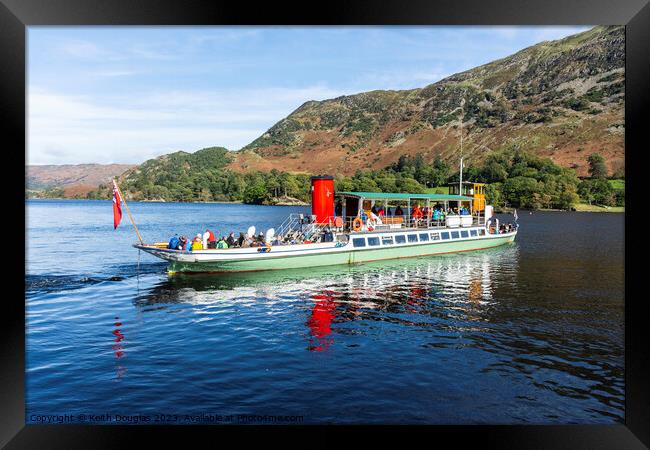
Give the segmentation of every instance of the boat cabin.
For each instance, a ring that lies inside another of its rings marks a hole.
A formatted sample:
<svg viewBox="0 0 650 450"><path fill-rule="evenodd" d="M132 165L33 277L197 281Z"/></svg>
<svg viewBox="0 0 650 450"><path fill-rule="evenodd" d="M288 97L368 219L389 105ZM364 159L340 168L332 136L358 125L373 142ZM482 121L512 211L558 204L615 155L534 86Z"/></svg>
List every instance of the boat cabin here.
<svg viewBox="0 0 650 450"><path fill-rule="evenodd" d="M486 183L481 183L466 181L462 182L462 183L462 193L458 182L448 184L449 190L449 194L469 196L473 198L473 202L472 209L475 211L485 211L485 193Z"/></svg>
<svg viewBox="0 0 650 450"><path fill-rule="evenodd" d="M368 218L379 216L381 223L371 227L376 230L398 228L427 228L441 226L460 226L481 225L485 223L484 208L480 210L474 210L474 197L470 196L453 194L432 194L357 192L337 192L335 196L335 217L341 217L346 228L355 230L354 222L358 217L365 226Z"/></svg>

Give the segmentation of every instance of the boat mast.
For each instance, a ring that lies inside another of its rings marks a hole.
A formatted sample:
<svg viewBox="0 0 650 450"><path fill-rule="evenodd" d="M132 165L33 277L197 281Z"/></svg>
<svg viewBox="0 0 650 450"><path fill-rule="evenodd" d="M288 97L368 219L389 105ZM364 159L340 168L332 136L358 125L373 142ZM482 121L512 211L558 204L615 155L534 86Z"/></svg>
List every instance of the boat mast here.
<svg viewBox="0 0 650 450"><path fill-rule="evenodd" d="M462 182L463 160L463 132L462 132L464 112L464 107L465 100L463 96L460 103L461 112L460 119L460 165L459 188L459 195L462 195ZM460 206L459 209L460 211Z"/></svg>

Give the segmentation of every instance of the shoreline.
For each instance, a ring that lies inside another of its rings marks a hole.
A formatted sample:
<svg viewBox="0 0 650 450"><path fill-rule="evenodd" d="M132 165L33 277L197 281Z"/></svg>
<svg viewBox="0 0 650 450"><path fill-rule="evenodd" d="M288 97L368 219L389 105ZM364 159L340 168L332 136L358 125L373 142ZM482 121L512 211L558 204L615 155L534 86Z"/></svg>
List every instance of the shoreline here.
<svg viewBox="0 0 650 450"><path fill-rule="evenodd" d="M308 203L280 202L271 204L261 203L263 204L245 203L242 201L193 201L189 202L179 201L149 200L128 200L129 203L171 203L194 204L234 204L256 206L298 206L302 207L311 205ZM95 199L77 198L55 197L27 197L24 201L36 200L68 201L101 201L110 202L112 199Z"/></svg>
<svg viewBox="0 0 650 450"><path fill-rule="evenodd" d="M198 201L188 202L178 201L144 200L128 200L134 203L172 203L195 204L234 204L256 206L291 206L302 207L309 206L309 203L297 203L281 202L273 204L250 204L239 201ZM581 213L585 212L606 213L625 213L624 207L606 207L591 205L587 205L577 204L573 210L555 209L540 209L536 210L520 209L520 211L537 212L576 212ZM83 201L104 201L109 202L109 199L88 199L66 198L46 198L32 197L30 198L25 198L26 201L30 200ZM515 208L509 209L495 209L494 214L512 214Z"/></svg>

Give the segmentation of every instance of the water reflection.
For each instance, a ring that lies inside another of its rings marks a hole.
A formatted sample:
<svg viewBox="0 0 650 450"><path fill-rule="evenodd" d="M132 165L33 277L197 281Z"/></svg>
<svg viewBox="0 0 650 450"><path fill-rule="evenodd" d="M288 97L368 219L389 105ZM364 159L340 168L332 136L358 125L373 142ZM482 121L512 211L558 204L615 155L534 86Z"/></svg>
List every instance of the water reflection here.
<svg viewBox="0 0 650 450"><path fill-rule="evenodd" d="M209 275L202 274L173 276L140 293L134 303L144 312L165 308L173 304L189 304L197 307L238 305L285 302L288 308L308 306L309 315L305 320L310 336L309 349L321 351L329 348L333 341L333 324L348 321L386 322L456 333L477 329L471 323L485 320L493 299L495 279L500 286L514 283L518 262L518 250L516 245L479 252L436 257L380 262L351 266L336 266L301 270ZM201 311L208 314L217 312L214 308ZM302 299L301 305L296 305L296 299Z"/></svg>
<svg viewBox="0 0 650 450"><path fill-rule="evenodd" d="M337 304L334 298L334 292L330 291L326 291L321 295L312 295L315 302L310 316L307 323L311 333L311 338L308 347L309 350L318 352L326 350L334 341L330 337L331 331L331 325L334 318Z"/></svg>
<svg viewBox="0 0 650 450"><path fill-rule="evenodd" d="M123 343L121 342L124 340L124 336L121 330L122 323L120 321L119 317L115 317L115 321L112 325L116 328L112 332L113 336L115 336L114 342L112 346L117 363L116 368L116 379L120 379L124 374L127 370L119 362L124 355Z"/></svg>
<svg viewBox="0 0 650 450"><path fill-rule="evenodd" d="M491 301L492 293L491 279L495 273L511 277L515 275L518 262L518 250L515 246L473 253L362 264L350 266L336 266L304 269L224 274L179 274L168 278L147 290L142 290L135 299L134 304L141 308L175 303L206 304L213 302L225 302L241 297L263 294L265 300L281 299L286 292L321 293L328 290L345 297L347 302L353 302L371 308L387 308L408 305L419 307L421 299L444 297L446 302L462 304L469 302L479 304ZM319 297L311 297L317 301Z"/></svg>

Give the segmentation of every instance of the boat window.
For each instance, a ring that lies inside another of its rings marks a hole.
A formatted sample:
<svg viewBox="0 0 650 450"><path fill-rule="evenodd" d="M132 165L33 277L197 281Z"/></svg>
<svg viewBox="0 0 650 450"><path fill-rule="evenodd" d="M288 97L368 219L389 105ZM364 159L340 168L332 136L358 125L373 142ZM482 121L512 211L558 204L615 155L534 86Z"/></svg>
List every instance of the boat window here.
<svg viewBox="0 0 650 450"><path fill-rule="evenodd" d="M393 237L391 236L386 236L382 237L382 245L393 245Z"/></svg>
<svg viewBox="0 0 650 450"><path fill-rule="evenodd" d="M379 244L379 237L368 237L368 245L371 246L378 246Z"/></svg>
<svg viewBox="0 0 650 450"><path fill-rule="evenodd" d="M422 233L420 234L419 235L420 241L428 241L429 239L429 235L426 233Z"/></svg>
<svg viewBox="0 0 650 450"><path fill-rule="evenodd" d="M366 244L365 239L366 238L353 238L353 246L356 247L365 247Z"/></svg>
<svg viewBox="0 0 650 450"><path fill-rule="evenodd" d="M456 239L459 238L459 232L457 231L452 231L451 234L452 239Z"/></svg>
<svg viewBox="0 0 650 450"><path fill-rule="evenodd" d="M470 229L470 235L473 236L477 236L477 231L476 229L472 229L471 231Z"/></svg>
<svg viewBox="0 0 650 450"><path fill-rule="evenodd" d="M418 239L416 234L409 234L408 237L408 242L418 242Z"/></svg>
<svg viewBox="0 0 650 450"><path fill-rule="evenodd" d="M395 238L395 243L398 244L404 244L406 241L406 239L404 235L396 235Z"/></svg>
<svg viewBox="0 0 650 450"><path fill-rule="evenodd" d="M485 229L481 228L480 230L479 228L479 234L480 236L484 236L485 234Z"/></svg>
<svg viewBox="0 0 650 450"><path fill-rule="evenodd" d="M441 235L442 239L445 240L450 238L449 233L450 232L442 232Z"/></svg>
<svg viewBox="0 0 650 450"><path fill-rule="evenodd" d="M465 238L469 237L469 234L467 230L461 230L461 237Z"/></svg>
<svg viewBox="0 0 650 450"><path fill-rule="evenodd" d="M431 240L439 240L440 238L439 233L431 233Z"/></svg>

